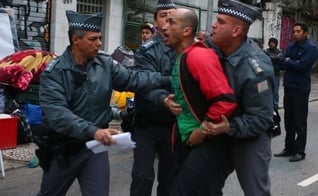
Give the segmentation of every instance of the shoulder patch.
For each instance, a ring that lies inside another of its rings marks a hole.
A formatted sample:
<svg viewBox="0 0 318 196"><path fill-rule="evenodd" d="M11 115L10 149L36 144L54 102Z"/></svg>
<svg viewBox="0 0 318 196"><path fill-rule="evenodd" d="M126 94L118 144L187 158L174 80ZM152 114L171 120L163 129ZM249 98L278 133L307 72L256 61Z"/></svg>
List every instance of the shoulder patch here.
<svg viewBox="0 0 318 196"><path fill-rule="evenodd" d="M59 61L59 58L55 58L51 60L47 66L46 65L45 71L51 72Z"/></svg>
<svg viewBox="0 0 318 196"><path fill-rule="evenodd" d="M264 71L259 64L256 59L249 58L249 63L252 68L257 75L263 73Z"/></svg>
<svg viewBox="0 0 318 196"><path fill-rule="evenodd" d="M257 83L258 94L259 93L260 93L269 89L268 81L267 80L263 80L263 81Z"/></svg>
<svg viewBox="0 0 318 196"><path fill-rule="evenodd" d="M146 41L141 47L141 49L146 50L151 47L158 42L152 39L150 39Z"/></svg>

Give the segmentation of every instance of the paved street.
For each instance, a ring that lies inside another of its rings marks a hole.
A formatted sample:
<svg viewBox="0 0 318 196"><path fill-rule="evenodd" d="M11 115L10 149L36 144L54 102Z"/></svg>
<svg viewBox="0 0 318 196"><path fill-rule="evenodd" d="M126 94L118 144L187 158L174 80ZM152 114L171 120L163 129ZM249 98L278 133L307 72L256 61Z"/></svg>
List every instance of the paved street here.
<svg viewBox="0 0 318 196"><path fill-rule="evenodd" d="M300 182L317 174L318 172L318 155L317 151L318 139L317 123L318 115L318 78L314 77L311 96L309 105L308 130L307 147L306 154L307 152L306 160L299 162L292 163L288 162L288 158L280 158L274 157L272 158L270 171L272 186L272 196L318 196L318 181L314 181L313 183L303 187L296 185ZM0 176L0 196L27 196L36 195L41 179L41 171L40 167L32 169L24 167L6 170L6 177L1 179ZM111 191L110 196L129 196L130 172L132 161L132 150L118 150L110 153L111 169ZM243 196L243 194L234 173L229 178L224 189L224 196ZM277 137L272 140L272 149L273 153L281 151L284 144L284 127L282 122L283 135ZM79 188L76 181L67 196L76 196L80 195ZM284 110L280 108L279 112L283 118ZM280 95L283 95L282 90ZM282 104L282 99L280 101Z"/></svg>

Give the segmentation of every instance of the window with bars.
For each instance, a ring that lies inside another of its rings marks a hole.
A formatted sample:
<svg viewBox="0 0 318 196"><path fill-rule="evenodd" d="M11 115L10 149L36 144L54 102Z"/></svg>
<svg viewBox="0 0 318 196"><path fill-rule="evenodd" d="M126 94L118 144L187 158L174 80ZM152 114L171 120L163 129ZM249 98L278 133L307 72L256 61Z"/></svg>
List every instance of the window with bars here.
<svg viewBox="0 0 318 196"><path fill-rule="evenodd" d="M140 27L141 23L146 22L152 22L153 24L155 10L158 0L125 0L124 3L125 22L124 27L124 44L130 48L135 51L141 44L141 40Z"/></svg>
<svg viewBox="0 0 318 196"><path fill-rule="evenodd" d="M154 19L154 15L158 1L159 0L124 0L124 16L125 20L124 25L124 44L134 51L141 45L140 25L144 22L152 22L153 24ZM201 23L201 16L206 16L207 12L206 10L196 6L192 6L184 0L173 1L177 7L183 7L193 9L198 15Z"/></svg>
<svg viewBox="0 0 318 196"><path fill-rule="evenodd" d="M77 12L82 13L93 13L102 12L103 4L104 1L102 0L77 0Z"/></svg>

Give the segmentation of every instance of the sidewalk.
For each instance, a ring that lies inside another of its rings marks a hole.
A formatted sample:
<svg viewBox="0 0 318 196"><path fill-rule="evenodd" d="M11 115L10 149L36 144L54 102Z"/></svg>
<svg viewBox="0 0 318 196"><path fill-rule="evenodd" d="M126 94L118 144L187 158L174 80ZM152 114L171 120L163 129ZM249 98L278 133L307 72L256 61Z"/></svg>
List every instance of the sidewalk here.
<svg viewBox="0 0 318 196"><path fill-rule="evenodd" d="M5 171L9 170L23 167L27 167L27 165L30 159L34 156L35 156L35 149L38 147L34 144L33 143L29 144L19 145L16 148L12 149L2 150L2 151L4 162ZM318 74L316 74L312 76L312 87L310 96L309 101L317 101L318 99ZM283 82L281 77L280 95L279 106L280 109L283 109L283 100L284 90L282 84ZM114 121L111 126L115 128L119 128L119 122Z"/></svg>
<svg viewBox="0 0 318 196"><path fill-rule="evenodd" d="M28 162L32 159L31 158L35 156L35 149L37 149L37 145L33 143L28 143L30 144L25 144L19 145L15 148L2 150L2 154L4 162L4 167L6 172L7 171L13 169L24 167L27 167ZM118 129L119 129L119 125L120 126L118 121L113 121L110 126L111 127ZM0 175L0 179L2 176L3 175Z"/></svg>

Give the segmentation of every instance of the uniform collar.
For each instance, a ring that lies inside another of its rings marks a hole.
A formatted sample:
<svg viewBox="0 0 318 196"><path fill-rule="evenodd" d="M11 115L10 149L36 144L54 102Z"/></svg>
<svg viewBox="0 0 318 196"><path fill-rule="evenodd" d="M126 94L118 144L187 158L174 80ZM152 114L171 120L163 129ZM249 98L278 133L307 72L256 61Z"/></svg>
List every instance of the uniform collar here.
<svg viewBox="0 0 318 196"><path fill-rule="evenodd" d="M236 67L241 60L245 55L246 54L248 53L248 48L250 44L251 41L248 37L247 40L243 42L239 48L233 53L229 56L224 58L234 67Z"/></svg>
<svg viewBox="0 0 318 196"><path fill-rule="evenodd" d="M65 51L61 57L65 62L68 62L63 64L61 66L62 69L76 69L77 64L76 63L72 56L71 50L71 46L68 46ZM94 58L93 61L94 63L99 64L103 64L96 58ZM93 62L91 61L92 62L88 62L87 65Z"/></svg>

